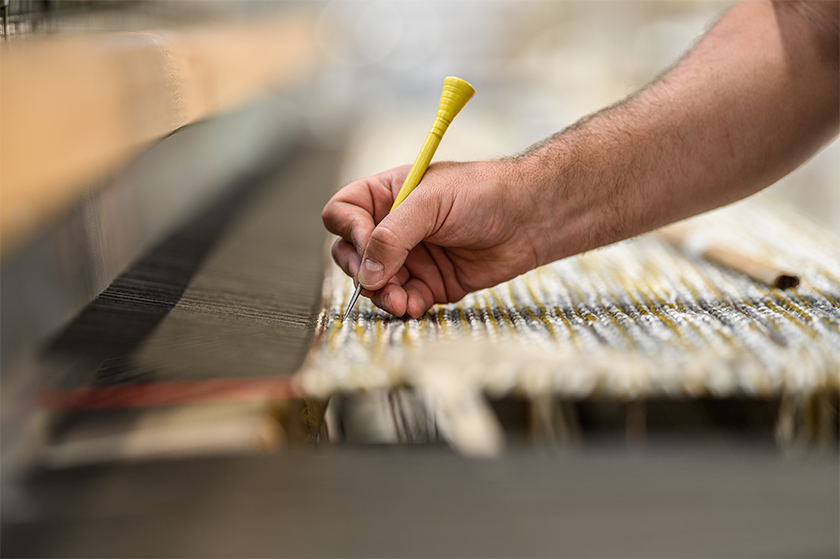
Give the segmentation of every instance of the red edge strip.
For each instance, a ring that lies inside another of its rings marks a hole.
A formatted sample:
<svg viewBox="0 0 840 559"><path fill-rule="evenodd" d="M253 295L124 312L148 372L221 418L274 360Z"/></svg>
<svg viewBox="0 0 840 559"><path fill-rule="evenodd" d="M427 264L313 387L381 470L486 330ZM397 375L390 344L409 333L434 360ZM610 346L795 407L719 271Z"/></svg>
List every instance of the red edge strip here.
<svg viewBox="0 0 840 559"><path fill-rule="evenodd" d="M39 399L40 407L50 411L63 411L155 407L207 403L223 403L298 399L304 395L295 377L291 376L263 377L240 379L215 379L191 381L177 381L66 389L54 389L42 391Z"/></svg>

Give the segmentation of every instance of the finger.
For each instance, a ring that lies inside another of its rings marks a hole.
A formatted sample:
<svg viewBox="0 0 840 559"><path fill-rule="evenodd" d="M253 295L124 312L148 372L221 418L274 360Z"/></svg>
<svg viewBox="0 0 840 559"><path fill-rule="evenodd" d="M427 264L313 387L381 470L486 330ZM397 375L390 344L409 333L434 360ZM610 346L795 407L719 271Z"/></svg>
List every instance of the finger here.
<svg viewBox="0 0 840 559"><path fill-rule="evenodd" d="M343 239L337 239L334 243L331 249L331 254L333 259L340 268L349 276L355 278L358 274L359 267L361 262L361 258L357 252L355 246Z"/></svg>
<svg viewBox="0 0 840 559"><path fill-rule="evenodd" d="M349 276L355 278L357 275L361 259L352 244L342 239L336 239L331 248L331 255L335 263ZM403 266L392 279L400 287L409 280L411 276L407 267ZM374 293L364 289L364 293L369 294Z"/></svg>
<svg viewBox="0 0 840 559"><path fill-rule="evenodd" d="M425 244L421 243L412 250L406 261L405 265L411 277L420 279L431 292L434 301L440 303L449 302L448 294L445 287L445 283L442 273L451 269L451 263L447 262L439 263L434 257L429 247Z"/></svg>
<svg viewBox="0 0 840 559"><path fill-rule="evenodd" d="M360 292L363 296L369 297L376 306L398 317L404 317L407 313L407 304L408 298L406 293L402 286L411 279L408 269L404 265L394 277L390 279L383 288L376 292L371 292L364 289Z"/></svg>
<svg viewBox="0 0 840 559"><path fill-rule="evenodd" d="M381 289L374 293L371 299L376 306L396 316L404 316L406 313L407 296L405 290L392 279Z"/></svg>
<svg viewBox="0 0 840 559"><path fill-rule="evenodd" d="M435 301L431 290L427 284L418 278L412 278L403 286L407 297L406 306L406 314L412 318L420 318L434 305Z"/></svg>
<svg viewBox="0 0 840 559"><path fill-rule="evenodd" d="M375 225L372 215L366 211L363 207L344 202L335 202L331 201L324 209L322 213L322 219L327 230L337 235L342 239L350 244L357 253L362 251L367 244Z"/></svg>
<svg viewBox="0 0 840 559"><path fill-rule="evenodd" d="M410 274L407 268L403 266L394 277L390 279L383 288L376 292L370 292L364 288L361 293L369 297L376 306L396 316L401 317L405 315L406 311L406 307L407 297L402 287L410 278Z"/></svg>
<svg viewBox="0 0 840 559"><path fill-rule="evenodd" d="M417 193L384 218L370 234L359 273L359 280L365 288L375 290L382 288L389 279L403 266L410 251L435 230L441 205L439 198Z"/></svg>
<svg viewBox="0 0 840 559"><path fill-rule="evenodd" d="M411 276L409 271L407 267L403 265L397 273L393 278L397 284L397 285L402 286L409 280Z"/></svg>
<svg viewBox="0 0 840 559"><path fill-rule="evenodd" d="M375 211L371 193L361 184L352 184L345 187L328 202L322 211L322 220L327 230L337 235L354 246L354 250L360 253L367 244L369 237L375 226L374 215Z"/></svg>
<svg viewBox="0 0 840 559"><path fill-rule="evenodd" d="M327 203L322 212L322 220L329 231L361 247L366 246L370 230L388 214L394 198L393 190L398 187L407 171L404 166L367 178L351 182L339 190Z"/></svg>

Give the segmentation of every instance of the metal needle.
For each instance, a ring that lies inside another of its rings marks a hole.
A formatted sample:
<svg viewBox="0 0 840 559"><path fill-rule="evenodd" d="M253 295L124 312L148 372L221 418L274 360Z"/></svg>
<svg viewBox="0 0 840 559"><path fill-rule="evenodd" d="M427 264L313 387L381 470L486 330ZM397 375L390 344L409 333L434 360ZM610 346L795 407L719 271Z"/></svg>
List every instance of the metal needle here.
<svg viewBox="0 0 840 559"><path fill-rule="evenodd" d="M359 283L356 288L350 300L342 317L342 322L346 316L350 313L354 306L361 293L362 287L361 283Z"/></svg>

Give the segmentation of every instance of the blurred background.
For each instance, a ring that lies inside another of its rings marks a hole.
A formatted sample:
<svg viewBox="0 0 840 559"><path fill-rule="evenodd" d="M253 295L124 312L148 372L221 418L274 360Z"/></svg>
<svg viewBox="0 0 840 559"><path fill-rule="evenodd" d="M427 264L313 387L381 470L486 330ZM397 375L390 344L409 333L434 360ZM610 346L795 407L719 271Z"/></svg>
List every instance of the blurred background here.
<svg viewBox="0 0 840 559"><path fill-rule="evenodd" d="M223 239L266 223L261 235L288 238L287 244L251 244L260 261L238 307L263 289L268 299L254 302L254 315L271 306L270 293L286 292L281 312L282 355L261 353L254 330L244 329L225 351L208 347L201 363L178 361L176 341L164 353L174 360L154 370L166 379L205 378L194 372L236 369L292 375L303 360L318 310L325 238L319 209L334 190L354 179L413 161L432 120L444 76L467 79L478 91L442 143L435 160L489 159L512 155L637 90L676 61L732 3L709 0L482 0L398 1L0 0L0 329L3 556L106 556L609 555L614 556L837 555L837 462L783 465L767 444L777 402L718 410L740 429L761 429L760 444L725 446L733 461L691 445L652 447L644 459L612 440L588 459L575 454L513 454L496 462L459 461L439 447L372 455L346 449L265 459L255 446L197 452L226 459L145 460L120 468L122 450L61 445L101 432L103 424L137 426L137 414L76 415L44 408L43 389L84 387L108 372L119 382L135 381L148 372L121 369L96 351L96 341L121 332L120 351L127 354L157 326L161 316L120 325L101 319L82 341L67 335L88 305L174 233L182 232L208 211L216 212L184 284L164 296L150 290L166 311L182 303L192 275L213 266L202 258L226 246ZM840 150L836 141L770 190L826 228L840 235ZM635 410L611 405L586 408L591 424L620 435ZM687 423L687 415L662 402L647 421ZM250 408L232 412L250 434L255 428ZM495 409L516 424L522 412L509 402ZM297 180L298 194L271 194ZM271 449L287 433L260 438ZM298 279L269 281L293 270ZM729 438L711 430L714 442Z"/></svg>
<svg viewBox="0 0 840 559"><path fill-rule="evenodd" d="M301 122L304 132L325 146L348 148L342 176L361 177L414 159L416 145L427 127L429 106L435 104L443 76L460 75L476 86L478 94L442 146L439 159L490 158L515 154L586 115L619 100L643 86L677 60L732 2L700 1L511 1L382 1L290 2L268 1L181 2L129 1L82 2L6 0L3 5L3 37L7 48L58 34L188 28L269 18L283 12L306 13L306 36L293 39L302 56L315 58L305 79L277 79L273 92L286 88L279 100ZM834 143L807 166L777 187L780 194L828 227L838 230L838 149ZM256 97L261 90L253 86L240 100ZM267 51L281 43L264 44Z"/></svg>

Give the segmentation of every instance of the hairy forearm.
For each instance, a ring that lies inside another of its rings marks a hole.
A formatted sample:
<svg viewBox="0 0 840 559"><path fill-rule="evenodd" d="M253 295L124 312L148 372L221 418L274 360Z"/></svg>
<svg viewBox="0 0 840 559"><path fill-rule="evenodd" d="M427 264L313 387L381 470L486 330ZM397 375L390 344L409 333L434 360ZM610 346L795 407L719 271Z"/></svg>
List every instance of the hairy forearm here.
<svg viewBox="0 0 840 559"><path fill-rule="evenodd" d="M743 198L769 185L805 161L837 133L840 122L838 55L838 2L801 3L753 0L737 5L725 15L681 62L644 90L620 104L584 120L521 157L514 165L536 188L533 226L540 240L540 264L643 233L660 226Z"/></svg>

